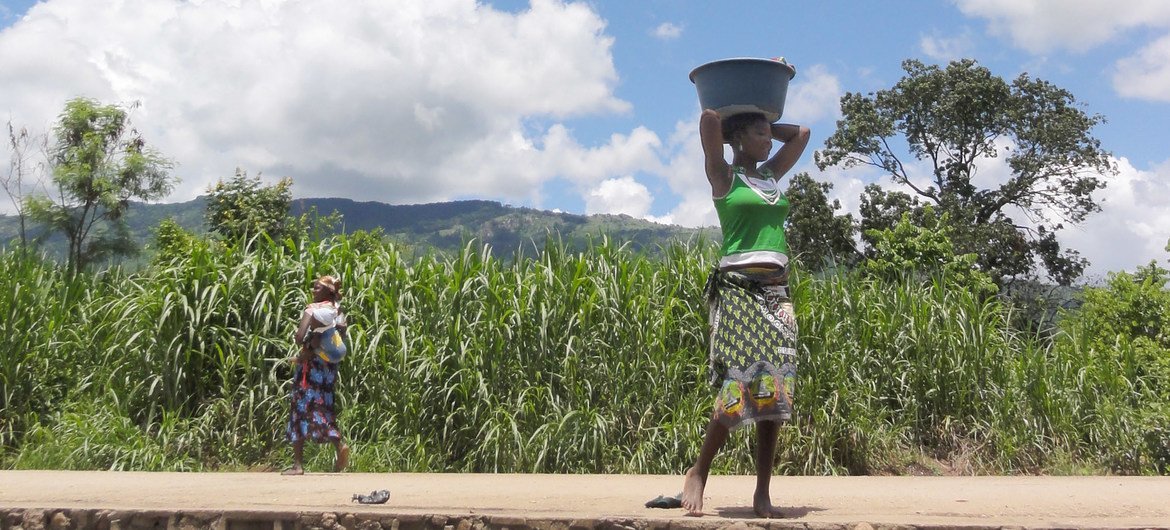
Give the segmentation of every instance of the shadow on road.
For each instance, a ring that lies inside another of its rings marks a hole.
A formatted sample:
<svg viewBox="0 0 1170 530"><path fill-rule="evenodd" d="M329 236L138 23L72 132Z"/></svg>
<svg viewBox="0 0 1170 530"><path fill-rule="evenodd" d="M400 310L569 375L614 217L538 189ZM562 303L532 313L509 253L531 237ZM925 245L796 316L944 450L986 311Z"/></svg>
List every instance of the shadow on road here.
<svg viewBox="0 0 1170 530"><path fill-rule="evenodd" d="M738 506L733 507L720 507L715 509L715 513L720 517L742 519L755 519L757 518L752 507ZM826 508L807 506L788 506L779 509L784 519L795 519L804 517L813 512L817 512L826 511Z"/></svg>

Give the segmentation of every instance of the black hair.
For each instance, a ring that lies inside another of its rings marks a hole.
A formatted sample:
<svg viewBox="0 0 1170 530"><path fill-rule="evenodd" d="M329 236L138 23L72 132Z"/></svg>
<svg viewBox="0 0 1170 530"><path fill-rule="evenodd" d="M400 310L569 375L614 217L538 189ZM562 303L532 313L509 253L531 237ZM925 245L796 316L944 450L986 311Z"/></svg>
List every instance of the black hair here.
<svg viewBox="0 0 1170 530"><path fill-rule="evenodd" d="M731 115L722 120L722 133L724 142L732 142L734 135L740 132L759 121L769 122L764 114L755 112L748 112Z"/></svg>

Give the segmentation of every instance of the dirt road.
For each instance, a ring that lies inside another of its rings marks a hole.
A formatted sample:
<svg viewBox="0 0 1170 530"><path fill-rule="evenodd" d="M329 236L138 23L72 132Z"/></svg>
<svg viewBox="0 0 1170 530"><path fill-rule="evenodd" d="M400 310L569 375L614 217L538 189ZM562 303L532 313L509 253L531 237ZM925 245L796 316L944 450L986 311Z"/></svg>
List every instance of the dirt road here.
<svg viewBox="0 0 1170 530"><path fill-rule="evenodd" d="M295 518L297 513L359 513L386 518L423 515L453 529L468 526L454 523L472 517L480 527L539 528L563 527L706 528L757 526L776 528L936 527L1115 528L1170 528L1170 477L775 477L773 483L773 500L784 509L785 518L768 522L752 518L750 498L755 478L748 476L713 476L707 489L705 518L686 517L679 509L647 509L642 503L660 494L673 495L680 490L681 477L612 475L376 474L313 474L286 478L275 473L155 473L0 471L0 516L9 517L4 527L18 526L14 513L39 513L48 528L55 509L133 511L157 513L204 512L268 514L269 518ZM392 496L385 505L361 505L350 502L352 494L387 488Z"/></svg>

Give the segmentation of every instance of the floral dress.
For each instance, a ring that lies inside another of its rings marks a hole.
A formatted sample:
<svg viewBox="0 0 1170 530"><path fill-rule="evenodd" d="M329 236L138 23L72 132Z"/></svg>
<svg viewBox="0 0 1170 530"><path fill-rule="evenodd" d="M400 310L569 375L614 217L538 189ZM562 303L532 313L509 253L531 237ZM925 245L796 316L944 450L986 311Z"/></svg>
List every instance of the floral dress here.
<svg viewBox="0 0 1170 530"><path fill-rule="evenodd" d="M306 362L298 362L294 371L293 389L291 395L291 412L287 428L287 437L290 442L296 442L307 439L317 443L335 442L342 438L336 422L334 389L339 365L325 362L315 356Z"/></svg>
<svg viewBox="0 0 1170 530"><path fill-rule="evenodd" d="M321 443L334 442L341 440L341 434L336 422L334 389L338 373L338 364L327 362L318 355L312 355L306 360L297 360L292 383L290 415L286 429L286 435L289 441L294 443L305 440ZM313 304L305 310L321 321L319 304Z"/></svg>

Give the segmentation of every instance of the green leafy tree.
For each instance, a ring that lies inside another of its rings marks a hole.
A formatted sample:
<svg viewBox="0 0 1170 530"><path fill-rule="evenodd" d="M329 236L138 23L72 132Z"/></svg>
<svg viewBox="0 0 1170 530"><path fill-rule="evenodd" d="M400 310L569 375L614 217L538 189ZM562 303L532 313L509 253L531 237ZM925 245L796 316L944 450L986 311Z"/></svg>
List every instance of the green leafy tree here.
<svg viewBox="0 0 1170 530"><path fill-rule="evenodd" d="M990 276L975 267L976 255L972 253L958 254L950 238L952 230L947 214L936 215L932 207L928 205L922 211L920 222L912 222L909 212L902 215L901 220L891 228L881 230L871 229L867 235L873 243L873 256L862 264L862 269L865 273L887 280L893 280L908 275L920 277L940 277L950 285L962 288L982 296L987 296L996 293L996 287Z"/></svg>
<svg viewBox="0 0 1170 530"><path fill-rule="evenodd" d="M885 190L876 184L869 184L864 188L859 206L861 239L871 250L876 242L868 235L871 231L889 229L896 225L902 219L903 215L909 213L921 224L921 204L915 197L903 192Z"/></svg>
<svg viewBox="0 0 1170 530"><path fill-rule="evenodd" d="M357 230L348 234L345 239L351 252L359 255L381 251L390 241L383 228L379 226L371 230ZM399 248L403 245L395 245Z"/></svg>
<svg viewBox="0 0 1170 530"><path fill-rule="evenodd" d="M77 271L98 260L132 254L137 249L123 219L133 200L155 200L165 197L171 190L175 180L168 174L173 164L148 145L141 134L131 126L126 109L116 105L103 105L93 100L78 98L68 101L53 132L55 143L51 146L49 164L55 197L40 195L28 197L25 202L30 220L42 224L51 232L61 232L68 241L67 259L70 270Z"/></svg>
<svg viewBox="0 0 1170 530"><path fill-rule="evenodd" d="M171 216L162 220L154 231L154 263L159 264L164 264L177 259L181 260L187 258L198 249L205 248L209 242L186 229Z"/></svg>
<svg viewBox="0 0 1170 530"><path fill-rule="evenodd" d="M1148 464L1159 474L1166 474L1170 468L1170 431L1166 419L1170 413L1170 292L1165 288L1170 280L1170 272L1151 261L1133 273L1123 272L1111 273L1106 286L1086 288L1083 293L1083 304L1078 310L1067 313L1060 326L1069 334L1055 345L1060 349L1070 349L1083 357L1106 358L1125 373L1125 394L1138 411L1133 427L1141 430L1144 447L1138 454L1150 455Z"/></svg>
<svg viewBox="0 0 1170 530"><path fill-rule="evenodd" d="M291 190L292 180L286 177L271 185L264 185L259 177L248 177L247 172L237 168L235 176L227 180L221 180L209 188L205 216L209 229L229 242L252 242L256 236L263 234L276 241L292 238L298 240L307 237L322 238L335 231L340 222L340 214L335 212L327 216L321 216L314 209L299 216L290 215L292 200Z"/></svg>
<svg viewBox="0 0 1170 530"><path fill-rule="evenodd" d="M843 118L814 159L819 167L868 165L879 169L914 192L913 198L923 200L948 214L959 253L978 252L977 264L999 282L1028 275L1040 264L1055 282L1066 285L1081 275L1087 262L1074 251L1062 249L1054 235L1067 224L1076 225L1101 209L1093 195L1117 169L1090 130L1104 119L1084 112L1070 92L1023 73L1009 84L972 60L954 61L944 68L909 59L902 64L907 74L890 89L866 95L848 92L841 100ZM869 219L863 210L862 227L882 228L903 212L922 207L907 194L883 198L881 189L867 190L872 207L882 212L881 218ZM980 162L1003 156L1012 175L1000 185L980 188L974 180ZM908 154L929 167L930 175L915 175L894 146L896 137L904 139ZM1034 229L1025 228L1008 213L1019 210L1036 223Z"/></svg>
<svg viewBox="0 0 1170 530"><path fill-rule="evenodd" d="M245 170L237 168L234 178L219 181L208 189L209 196L206 204L205 217L210 230L231 241L246 240L253 236L263 233L275 240L281 240L287 235L290 228L289 212L292 200L291 191L292 180L286 176L272 185L264 186L258 176L249 178Z"/></svg>
<svg viewBox="0 0 1170 530"><path fill-rule="evenodd" d="M957 249L981 251L976 261L979 267L993 276L998 284L1004 277L1027 276L1033 268L1028 243L1022 232L1009 222L996 222L979 225L973 224L965 211L947 212L950 226L950 239ZM922 227L933 221L928 220L928 210L934 211L935 206L919 201L917 197L903 192L885 190L875 184L870 184L865 189L861 197L860 211L861 217L860 225L861 237L867 248L866 255L873 256L875 243L871 235L894 227L907 214L911 222ZM1051 240L1052 234L1045 231L1042 242ZM995 252L984 252L979 250L993 247ZM1067 250L1068 254L1075 255L1075 251ZM955 222L956 215L962 222Z"/></svg>
<svg viewBox="0 0 1170 530"><path fill-rule="evenodd" d="M851 214L836 215L841 206L838 200L828 201L828 194L833 184L814 181L805 171L792 176L786 194L792 206L785 229L787 240L799 263L815 270L825 266L855 264L859 255L854 244L854 221Z"/></svg>

